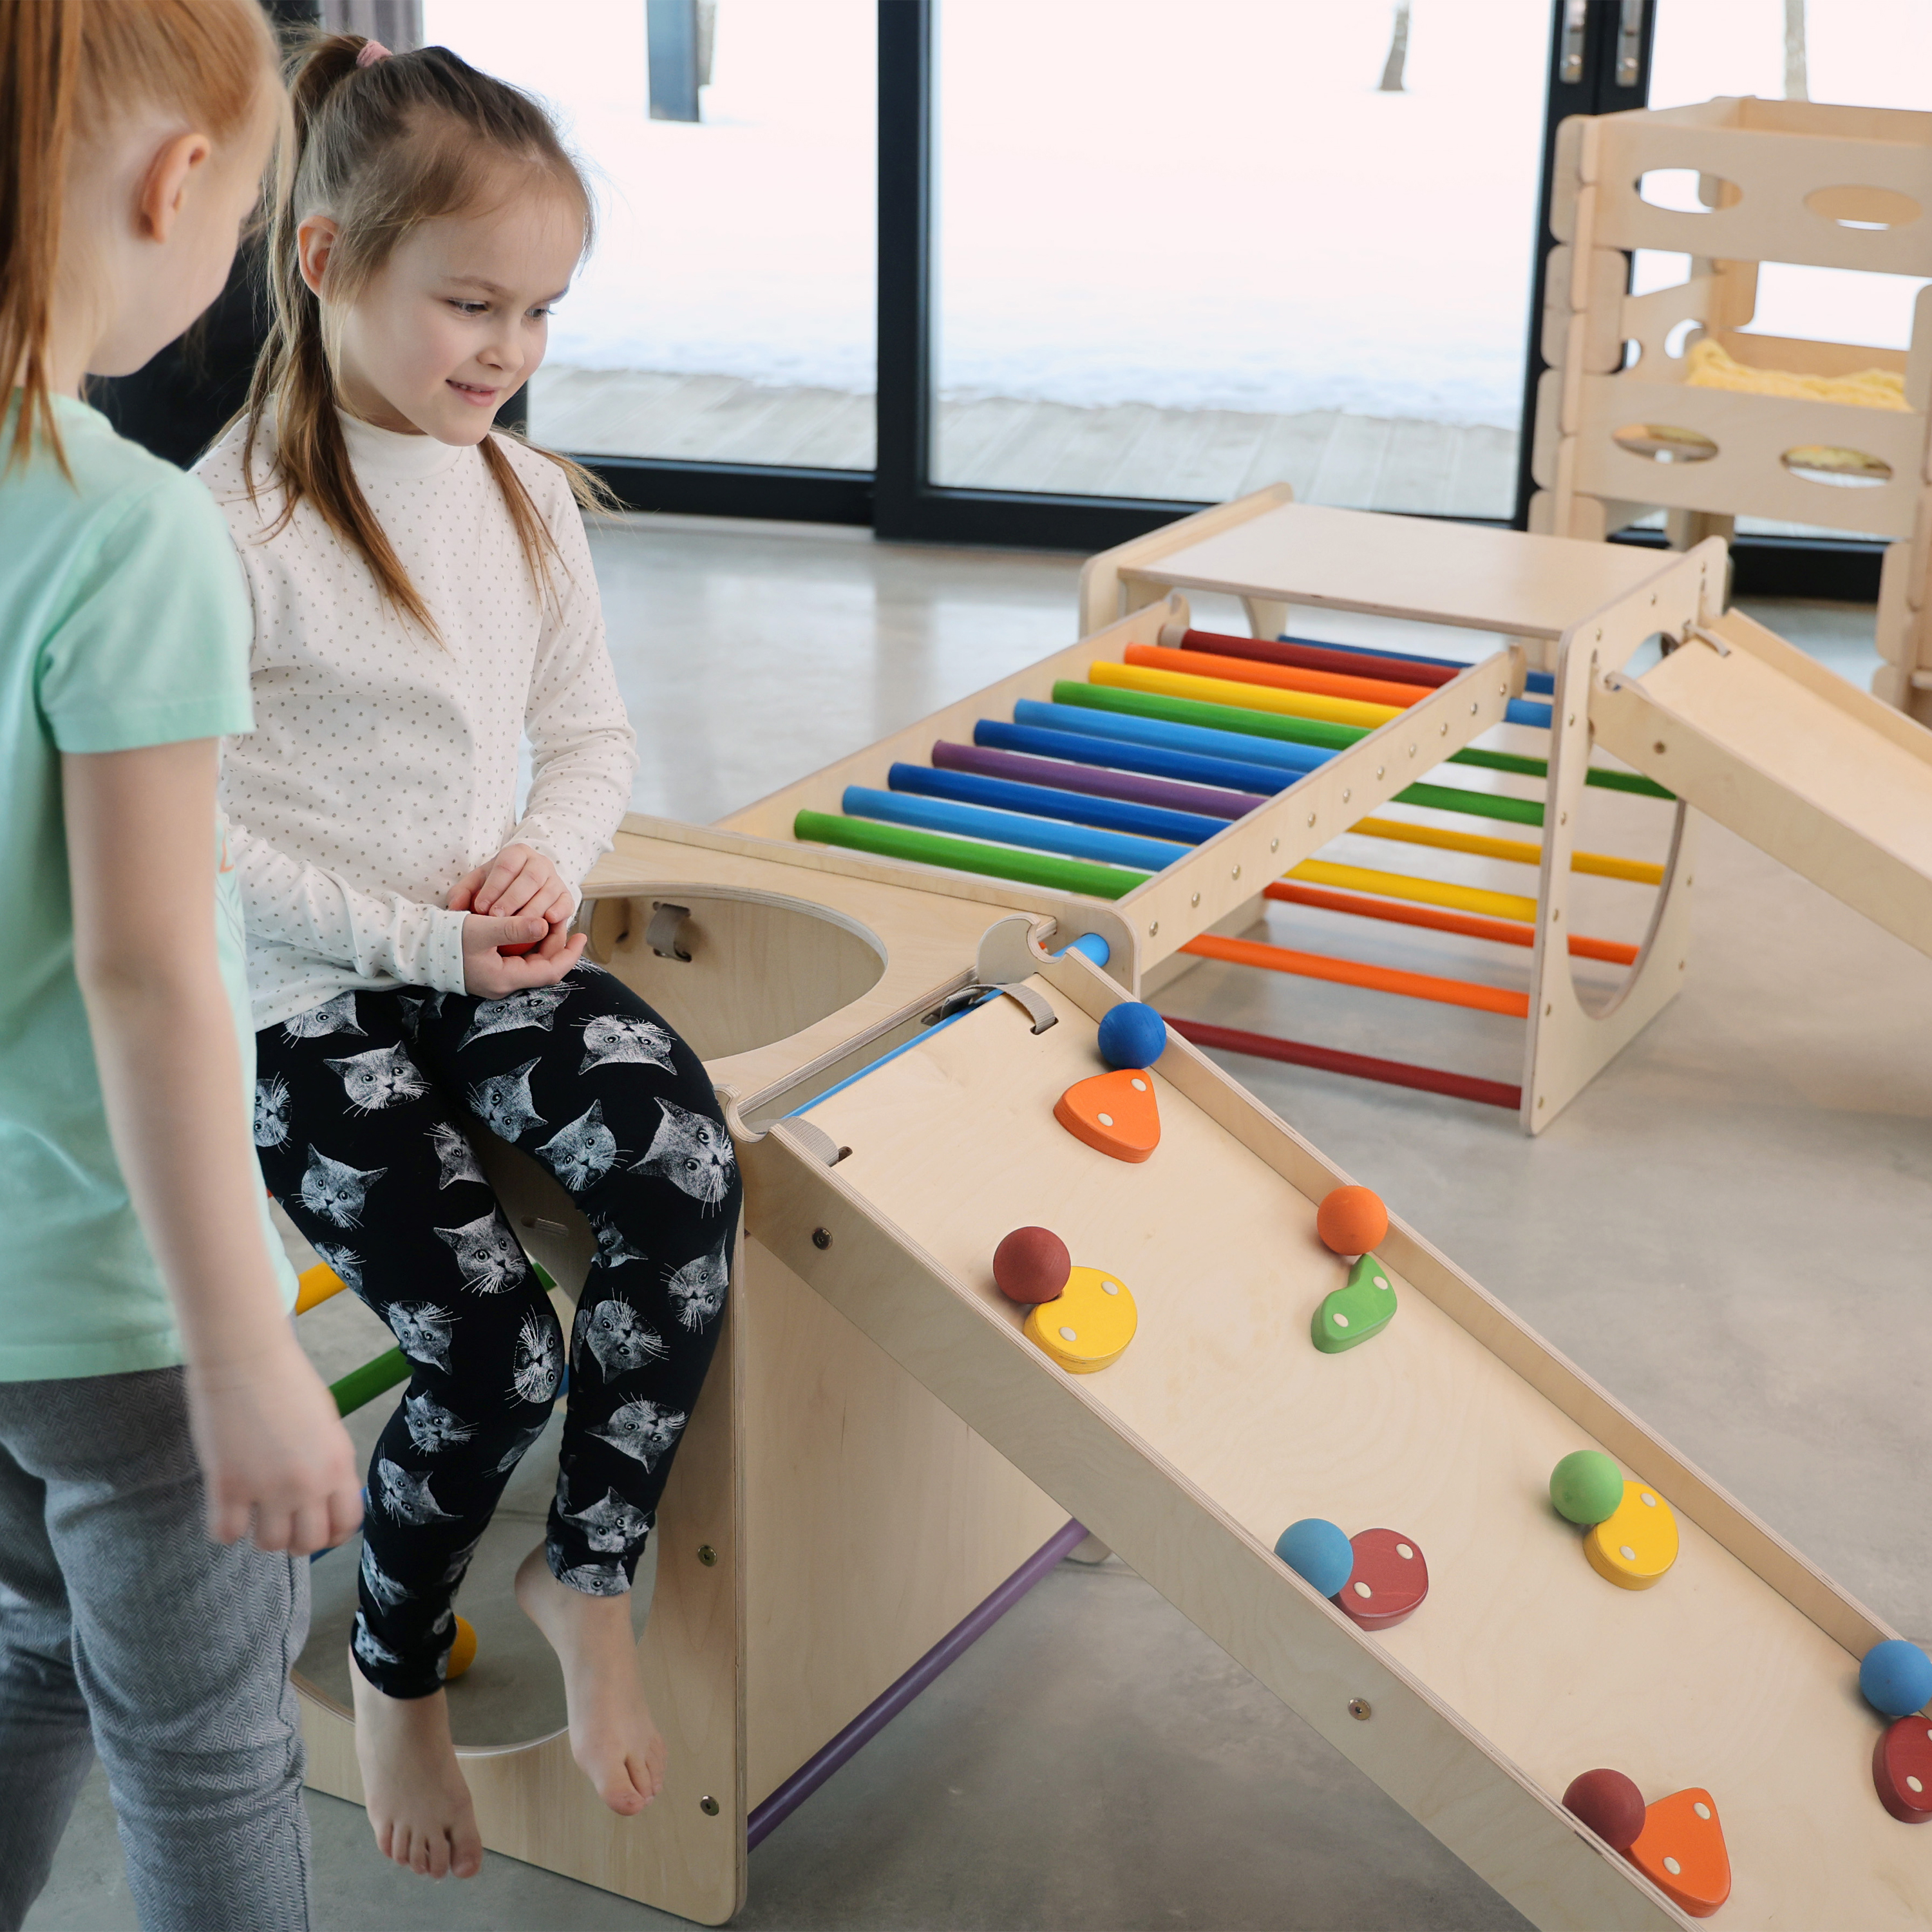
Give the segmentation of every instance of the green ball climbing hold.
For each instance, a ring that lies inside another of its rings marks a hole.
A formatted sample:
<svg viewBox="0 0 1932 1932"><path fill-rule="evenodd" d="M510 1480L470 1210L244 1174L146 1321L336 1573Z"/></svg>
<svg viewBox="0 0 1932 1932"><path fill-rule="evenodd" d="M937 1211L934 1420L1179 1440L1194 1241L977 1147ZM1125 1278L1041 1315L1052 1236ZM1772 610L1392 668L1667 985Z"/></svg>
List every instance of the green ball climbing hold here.
<svg viewBox="0 0 1932 1932"><path fill-rule="evenodd" d="M1558 1513L1572 1522L1587 1528L1606 1520L1616 1512L1624 1498L1624 1480L1618 1466L1610 1456L1597 1450L1576 1450L1559 1460L1549 1481L1551 1500Z"/></svg>

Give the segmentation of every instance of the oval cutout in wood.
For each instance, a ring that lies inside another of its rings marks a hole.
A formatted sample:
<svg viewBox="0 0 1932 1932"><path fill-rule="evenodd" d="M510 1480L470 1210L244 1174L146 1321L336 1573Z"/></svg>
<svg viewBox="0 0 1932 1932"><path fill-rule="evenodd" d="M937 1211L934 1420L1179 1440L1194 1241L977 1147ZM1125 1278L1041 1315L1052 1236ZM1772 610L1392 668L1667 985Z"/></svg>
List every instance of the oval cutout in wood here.
<svg viewBox="0 0 1932 1932"><path fill-rule="evenodd" d="M1864 230L1885 230L1903 227L1917 220L1922 212L1920 203L1911 196L1894 190L1864 185L1842 185L1817 188L1804 197L1804 206L1810 212L1840 226Z"/></svg>
<svg viewBox="0 0 1932 1932"><path fill-rule="evenodd" d="M1789 472L1804 480L1835 488L1867 488L1880 487L1892 481L1894 473L1891 465L1882 459L1861 451L1839 446L1803 446L1785 450L1779 460Z"/></svg>
<svg viewBox="0 0 1932 1932"><path fill-rule="evenodd" d="M1665 336L1664 347L1666 355L1672 360L1681 360L1687 354L1692 337L1701 331L1705 325L1695 318L1686 318L1674 324Z"/></svg>
<svg viewBox="0 0 1932 1932"><path fill-rule="evenodd" d="M1721 177L1700 173L1697 170L1680 168L1650 169L1640 176L1635 184L1639 197L1648 205L1673 212L1703 214L1736 206L1743 199L1741 189Z"/></svg>
<svg viewBox="0 0 1932 1932"><path fill-rule="evenodd" d="M1631 424L1613 432L1613 440L1628 453L1665 464L1696 463L1710 460L1719 454L1719 446L1708 436L1694 430L1666 424Z"/></svg>

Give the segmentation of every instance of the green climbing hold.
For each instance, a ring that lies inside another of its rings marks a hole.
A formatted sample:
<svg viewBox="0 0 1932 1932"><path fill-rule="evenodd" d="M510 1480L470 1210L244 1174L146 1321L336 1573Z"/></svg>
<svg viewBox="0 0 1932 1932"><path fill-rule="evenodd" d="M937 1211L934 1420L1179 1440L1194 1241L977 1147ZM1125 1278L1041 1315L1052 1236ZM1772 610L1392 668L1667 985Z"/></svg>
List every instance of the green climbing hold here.
<svg viewBox="0 0 1932 1932"><path fill-rule="evenodd" d="M1396 1296L1384 1264L1372 1253L1363 1254L1352 1267L1346 1284L1325 1297L1313 1321L1312 1332L1316 1346L1325 1353L1344 1352L1372 1337L1385 1327L1396 1310Z"/></svg>
<svg viewBox="0 0 1932 1932"><path fill-rule="evenodd" d="M1550 1484L1550 1498L1558 1514L1573 1523L1589 1528L1606 1520L1617 1512L1624 1498L1624 1480L1620 1468L1611 1457L1600 1450L1584 1450L1565 1455L1553 1468Z"/></svg>

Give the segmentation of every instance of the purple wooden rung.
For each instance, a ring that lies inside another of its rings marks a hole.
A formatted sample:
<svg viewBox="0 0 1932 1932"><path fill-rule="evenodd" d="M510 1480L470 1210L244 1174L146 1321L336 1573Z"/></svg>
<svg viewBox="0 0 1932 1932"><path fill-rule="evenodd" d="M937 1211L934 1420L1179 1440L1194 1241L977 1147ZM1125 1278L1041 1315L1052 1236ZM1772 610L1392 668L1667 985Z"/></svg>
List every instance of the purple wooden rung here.
<svg viewBox="0 0 1932 1932"><path fill-rule="evenodd" d="M940 741L932 747L932 766L1226 819L1238 818L1268 801L1264 797L1237 790L1160 778L1022 754Z"/></svg>
<svg viewBox="0 0 1932 1932"><path fill-rule="evenodd" d="M876 1735L1088 1536L1080 1522L1071 1521L848 1725L750 1813L747 1822L748 1850L755 1849L765 1837Z"/></svg>

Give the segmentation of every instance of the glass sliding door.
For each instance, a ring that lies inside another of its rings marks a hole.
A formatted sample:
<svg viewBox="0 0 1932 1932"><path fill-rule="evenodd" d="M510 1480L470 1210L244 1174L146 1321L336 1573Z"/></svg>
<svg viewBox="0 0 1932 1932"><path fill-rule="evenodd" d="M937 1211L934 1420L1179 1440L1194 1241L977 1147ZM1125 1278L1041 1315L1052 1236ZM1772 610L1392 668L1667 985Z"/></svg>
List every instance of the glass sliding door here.
<svg viewBox="0 0 1932 1932"><path fill-rule="evenodd" d="M1504 520L1514 513L1552 8L1544 0L1211 0L1190 8L1150 0L935 0L932 483L969 488L1184 501L1222 499L1285 478L1306 501Z"/></svg>
<svg viewBox="0 0 1932 1932"><path fill-rule="evenodd" d="M876 0L572 0L532 13L526 0L423 0L424 38L537 94L556 110L592 175L600 202L599 246L553 321L549 357L529 396L530 432L550 446L591 455L867 472L874 464Z"/></svg>

